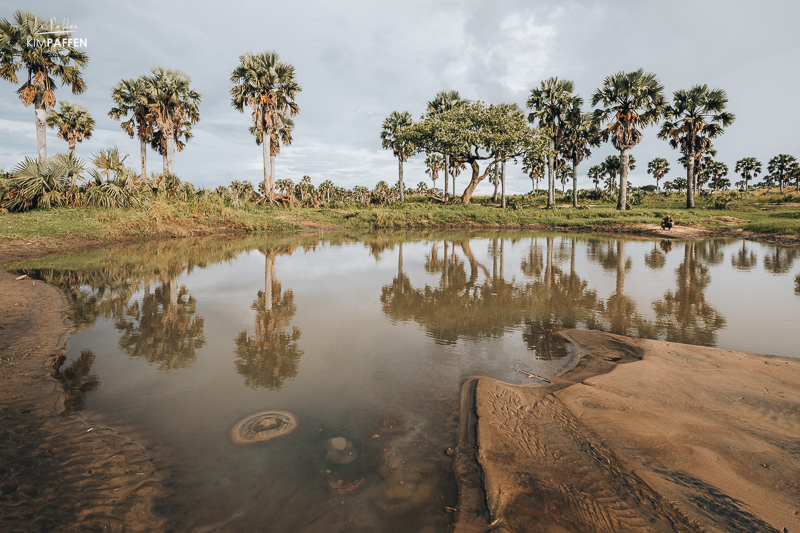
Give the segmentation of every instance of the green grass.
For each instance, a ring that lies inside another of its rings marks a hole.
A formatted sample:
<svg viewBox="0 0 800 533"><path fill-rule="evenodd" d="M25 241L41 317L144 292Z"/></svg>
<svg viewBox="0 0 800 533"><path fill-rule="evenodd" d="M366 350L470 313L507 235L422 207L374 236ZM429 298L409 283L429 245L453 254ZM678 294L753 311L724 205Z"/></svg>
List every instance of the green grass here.
<svg viewBox="0 0 800 533"><path fill-rule="evenodd" d="M501 209L486 198L478 198L470 205L444 205L413 197L408 201L384 206L331 205L318 208L286 208L245 203L235 206L210 198L201 198L187 202L158 199L143 207L120 209L108 209L93 207L40 210L14 214L0 213L0 242L24 239L58 240L69 237L97 240L112 240L133 238L202 235L222 232L279 234L297 232L302 225L333 226L356 231L371 231L385 229L431 229L455 227L491 227L495 226L585 229L605 225L658 224L666 214L671 214L678 225L690 225L728 232L737 228L763 234L800 236L800 208L790 205L800 201L800 196L788 194L737 194L727 210L713 209L714 197L698 196L694 210L684 209L685 198L678 194L646 196L641 204L628 211L617 211L613 203L594 203L586 209L565 208L542 209L543 197L511 197L511 208ZM723 216L742 220L733 224L726 224L717 218Z"/></svg>

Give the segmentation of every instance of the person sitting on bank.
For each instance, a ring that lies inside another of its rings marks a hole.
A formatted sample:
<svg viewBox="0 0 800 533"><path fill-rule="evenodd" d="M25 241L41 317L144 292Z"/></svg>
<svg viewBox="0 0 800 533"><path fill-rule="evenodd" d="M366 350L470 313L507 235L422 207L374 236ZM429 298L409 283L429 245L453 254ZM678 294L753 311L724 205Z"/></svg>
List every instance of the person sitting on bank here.
<svg viewBox="0 0 800 533"><path fill-rule="evenodd" d="M673 218L669 215L666 215L661 222L661 228L664 229L671 230L674 224L674 222Z"/></svg>

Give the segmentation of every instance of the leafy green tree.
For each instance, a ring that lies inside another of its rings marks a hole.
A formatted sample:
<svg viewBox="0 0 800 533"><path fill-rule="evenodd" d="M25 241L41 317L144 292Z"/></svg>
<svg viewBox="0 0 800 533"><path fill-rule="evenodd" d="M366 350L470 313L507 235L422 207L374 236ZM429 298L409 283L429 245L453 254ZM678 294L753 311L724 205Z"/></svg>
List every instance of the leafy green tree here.
<svg viewBox="0 0 800 533"><path fill-rule="evenodd" d="M264 190L270 201L274 200L274 179L271 172L271 145L273 133L280 132L283 127L280 111L286 111L291 118L300 111L295 99L301 88L295 79L295 70L292 65L280 61L278 54L274 52L266 52L259 54L249 52L239 57L240 63L232 73L230 80L234 85L231 90L232 106L242 113L247 106L252 110L253 127L256 135L256 142L262 146L264 173Z"/></svg>
<svg viewBox="0 0 800 533"><path fill-rule="evenodd" d="M794 156L787 154L779 154L771 159L768 164L768 171L773 180L779 184L779 188L782 193L783 190L783 184L790 178L794 166L797 166L797 161Z"/></svg>
<svg viewBox="0 0 800 533"><path fill-rule="evenodd" d="M600 137L597 125L591 113L584 113L581 109L584 101L579 96L575 96L566 115L565 128L562 139L561 152L565 158L571 162L571 167L573 185L572 194L573 207L578 207L577 182L577 167L584 158L591 156L590 146L600 146Z"/></svg>
<svg viewBox="0 0 800 533"><path fill-rule="evenodd" d="M176 148L176 136L185 122L193 124L199 120L199 104L201 95L190 88L191 81L190 77L181 71L160 67L154 67L151 71L152 75L145 78L144 88L148 110L147 119L153 122L163 137L165 147L166 165L165 172L174 176L174 155Z"/></svg>
<svg viewBox="0 0 800 533"><path fill-rule="evenodd" d="M399 171L399 190L400 202L404 201L403 168L403 164L414 151L414 146L402 135L405 130L413 126L414 122L410 113L393 111L384 121L381 133L382 147L385 149L391 149L395 157L398 157Z"/></svg>
<svg viewBox="0 0 800 533"><path fill-rule="evenodd" d="M655 158L648 163L648 167L647 172L655 178L657 183L656 186L658 190L659 187L659 181L664 178L669 171L670 167L668 162L666 159L658 157L659 158Z"/></svg>
<svg viewBox="0 0 800 533"><path fill-rule="evenodd" d="M65 101L60 101L60 110L57 112L52 109L48 111L46 120L47 124L50 128L57 128L57 136L62 139L68 142L70 155L74 156L75 146L77 142L81 142L85 139L90 139L94 130L95 122L85 107Z"/></svg>
<svg viewBox="0 0 800 533"><path fill-rule="evenodd" d="M728 101L725 91L718 89L709 89L706 84L693 86L690 90L679 90L674 92L672 104L667 105L664 111L665 121L658 135L662 139L667 139L673 148L679 148L683 154L687 156L687 208L694 208L695 163L697 158L711 146L711 140L724 133L723 128L730 126L736 118L732 113L725 111Z"/></svg>
<svg viewBox="0 0 800 533"><path fill-rule="evenodd" d="M147 176L146 164L147 152L147 144L153 141L154 133L154 123L148 119L148 106L145 75L138 78L124 79L112 88L112 98L117 105L109 111L109 116L117 121L131 114L128 120L121 122L121 128L132 138L136 135L140 142L141 176L145 180Z"/></svg>
<svg viewBox="0 0 800 533"><path fill-rule="evenodd" d="M466 101L461 97L457 91L439 91L433 99L427 103L427 116L430 117L458 107ZM451 161L451 154L447 153L443 153L444 161L445 180L444 185L445 198L447 198L448 190L448 180L452 170L457 171L453 173L455 183L455 176L460 172L460 168L453 169L452 166L459 166L462 164L456 161Z"/></svg>
<svg viewBox="0 0 800 533"><path fill-rule="evenodd" d="M553 207L555 200L555 162L559 154L563 135L567 127L567 116L574 107L574 86L572 81L552 77L541 82L540 86L531 90L531 94L527 101L527 107L533 111L528 116L529 122L548 132L549 138L547 155L548 171L548 194L547 207ZM576 106L580 109L580 103Z"/></svg>
<svg viewBox="0 0 800 533"><path fill-rule="evenodd" d="M60 24L40 19L35 13L19 10L14 13L13 22L6 19L0 20L0 78L19 84L17 73L23 69L26 81L17 89L17 93L25 106L34 105L39 163L45 164L47 160L46 147L46 110L56 105L55 91L56 79L62 84L71 86L72 94L84 93L86 87L81 71L88 63L88 54L72 46L69 30Z"/></svg>
<svg viewBox="0 0 800 533"><path fill-rule="evenodd" d="M604 142L610 138L613 145L620 151L621 169L619 196L617 209L622 210L627 209L627 175L629 167L629 156L631 148L641 141L643 133L638 129L658 122L664 109L664 89L654 74L644 73L643 68L633 72L619 72L605 78L603 85L593 95L592 106L603 105L595 111L595 120L610 121L601 131Z"/></svg>
<svg viewBox="0 0 800 533"><path fill-rule="evenodd" d="M750 180L758 176L762 170L762 165L755 157L746 157L737 161L735 168L735 172L739 173L745 183L744 189L747 190L748 186L747 185Z"/></svg>
<svg viewBox="0 0 800 533"><path fill-rule="evenodd" d="M524 153L522 161L523 170L532 181L532 189L534 193L538 190L538 182L545 174L546 156L544 151L529 150Z"/></svg>

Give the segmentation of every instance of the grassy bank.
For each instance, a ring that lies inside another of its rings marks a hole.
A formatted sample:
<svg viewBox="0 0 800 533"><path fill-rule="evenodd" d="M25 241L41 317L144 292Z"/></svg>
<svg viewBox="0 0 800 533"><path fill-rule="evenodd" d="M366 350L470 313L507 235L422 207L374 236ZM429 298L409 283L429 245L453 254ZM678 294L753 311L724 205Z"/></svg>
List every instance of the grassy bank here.
<svg viewBox="0 0 800 533"><path fill-rule="evenodd" d="M93 207L69 208L0 214L0 242L30 239L56 240L70 237L93 240L112 240L149 237L186 236L223 233L290 233L305 228L340 228L352 230L411 229L482 226L533 227L593 230L603 225L623 229L643 224L658 224L666 214L671 214L678 225L704 228L717 233L730 233L739 230L765 235L783 235L796 239L800 238L800 195L796 198L790 194L753 194L735 197L725 209L714 209L713 198L700 198L694 210L684 209L682 196L647 195L629 211L617 211L611 203L592 204L579 209L564 206L549 210L541 208L542 197L511 197L509 208L503 209L486 198L469 205L444 205L419 197L386 206L363 206L355 204L335 204L314 208L287 208L276 206L260 206L246 202L236 204L208 199L189 201L158 199L138 207L113 209Z"/></svg>

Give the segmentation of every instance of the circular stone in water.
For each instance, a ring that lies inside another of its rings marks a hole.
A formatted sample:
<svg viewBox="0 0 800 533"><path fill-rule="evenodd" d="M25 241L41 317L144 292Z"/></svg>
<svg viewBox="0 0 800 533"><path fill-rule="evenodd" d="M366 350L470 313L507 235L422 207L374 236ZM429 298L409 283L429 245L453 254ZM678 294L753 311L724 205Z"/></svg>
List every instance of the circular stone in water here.
<svg viewBox="0 0 800 533"><path fill-rule="evenodd" d="M237 444L246 444L257 442L266 441L284 435L288 434L295 430L298 424L296 417L288 412L276 411L266 411L251 415L242 420L233 427L231 435L233 442Z"/></svg>
<svg viewBox="0 0 800 533"><path fill-rule="evenodd" d="M341 437L335 437L330 440L330 443L332 447L336 450L344 450L347 446L347 441L345 438Z"/></svg>

